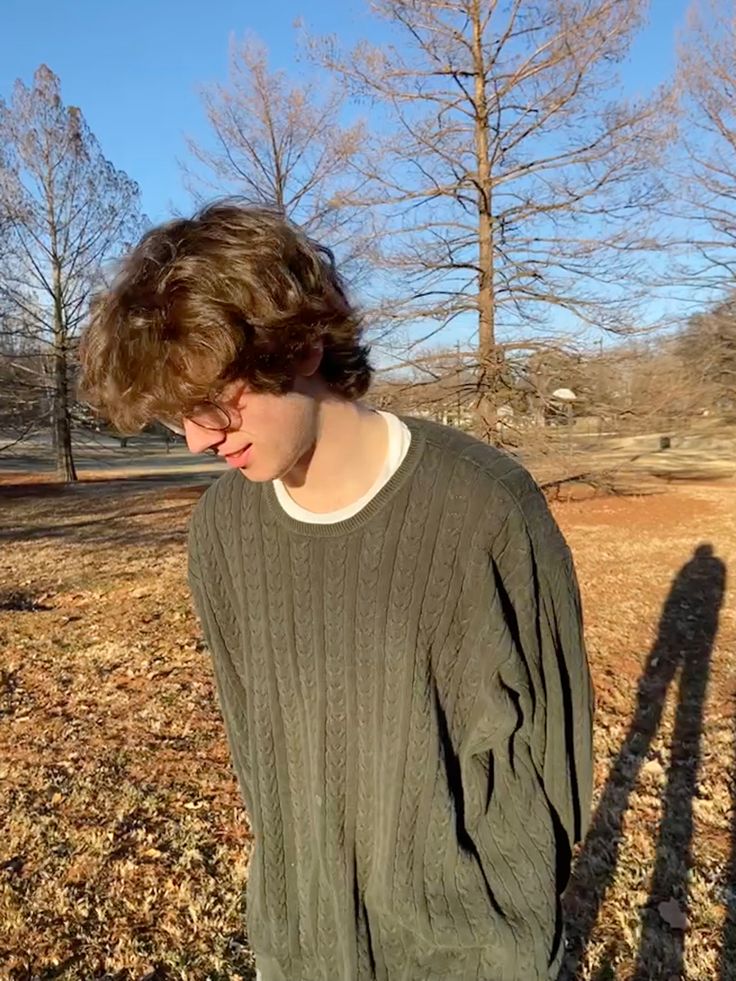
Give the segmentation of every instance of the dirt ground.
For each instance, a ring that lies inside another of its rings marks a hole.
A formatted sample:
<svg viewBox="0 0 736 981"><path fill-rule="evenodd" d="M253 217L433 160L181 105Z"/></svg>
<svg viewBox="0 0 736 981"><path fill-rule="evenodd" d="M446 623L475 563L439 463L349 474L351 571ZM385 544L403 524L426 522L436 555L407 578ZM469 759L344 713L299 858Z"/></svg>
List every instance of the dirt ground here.
<svg viewBox="0 0 736 981"><path fill-rule="evenodd" d="M4 485L0 496L0 979L143 981L250 978L253 974L241 906L249 859L249 828L231 772L215 699L210 667L185 584L185 532L188 515L202 487L118 481L60 490L48 485ZM736 566L736 486L716 483L677 485L647 496L553 503L553 508L574 552L584 599L588 647L597 690L596 807L565 899L570 930L563 981L736 981L736 614L732 571Z"/></svg>

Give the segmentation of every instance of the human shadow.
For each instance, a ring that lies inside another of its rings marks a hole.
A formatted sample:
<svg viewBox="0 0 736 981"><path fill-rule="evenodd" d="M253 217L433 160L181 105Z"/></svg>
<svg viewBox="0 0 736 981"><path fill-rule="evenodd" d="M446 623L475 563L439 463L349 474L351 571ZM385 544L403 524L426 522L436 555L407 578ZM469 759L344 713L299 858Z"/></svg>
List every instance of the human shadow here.
<svg viewBox="0 0 736 981"><path fill-rule="evenodd" d="M653 873L647 907L643 912L642 931L634 976L635 981L648 981L653 977L677 977L684 973L684 932L681 928L664 925L659 905L675 900L686 917L689 905L688 873L693 864L693 803L698 790L705 703L712 651L718 629L719 615L726 585L726 570L709 545L701 545L676 580L669 598L671 626L668 630L671 655L681 663L678 698L672 736L671 750Z"/></svg>
<svg viewBox="0 0 736 981"><path fill-rule="evenodd" d="M568 922L568 949L558 981L572 981L577 977L606 893L613 881L624 834L624 820L637 779L659 728L668 690L680 670L677 708L649 901L643 915L643 925L634 980L645 981L680 976L683 968L683 931L665 923L658 904L675 899L684 915L688 906L688 875L692 850L693 801L697 788L705 698L710 664L726 583L726 569L709 544L701 544L674 578L660 617L657 637L639 681L634 716L625 739L613 763L565 896L566 917ZM614 977L615 944L609 944L594 981Z"/></svg>

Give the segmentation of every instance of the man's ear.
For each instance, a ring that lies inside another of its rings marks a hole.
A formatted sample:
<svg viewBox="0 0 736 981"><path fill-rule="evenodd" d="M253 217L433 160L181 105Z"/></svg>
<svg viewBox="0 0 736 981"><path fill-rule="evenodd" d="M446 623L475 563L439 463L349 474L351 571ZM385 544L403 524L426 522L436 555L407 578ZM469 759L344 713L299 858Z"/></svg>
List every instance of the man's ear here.
<svg viewBox="0 0 736 981"><path fill-rule="evenodd" d="M310 351L302 361L299 367L299 375L306 377L311 377L318 371L323 357L324 348L322 339L318 338L312 345Z"/></svg>

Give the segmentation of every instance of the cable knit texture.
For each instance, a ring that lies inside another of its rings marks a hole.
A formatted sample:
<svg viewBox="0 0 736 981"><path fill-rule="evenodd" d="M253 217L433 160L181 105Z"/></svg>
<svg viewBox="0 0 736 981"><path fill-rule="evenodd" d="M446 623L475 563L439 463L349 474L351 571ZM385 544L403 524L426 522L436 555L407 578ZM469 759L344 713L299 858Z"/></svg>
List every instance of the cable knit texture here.
<svg viewBox="0 0 736 981"><path fill-rule="evenodd" d="M405 416L413 438L401 468L360 513L338 524L303 524L281 510L271 484L251 484L236 470L213 483L197 504L190 525L189 580L211 657L233 764L255 836L247 889L247 931L264 981L545 981L556 974L564 946L559 898L569 875L571 847L586 830L591 799L593 694L583 640L580 600L571 555L536 483L511 457L459 431Z"/></svg>

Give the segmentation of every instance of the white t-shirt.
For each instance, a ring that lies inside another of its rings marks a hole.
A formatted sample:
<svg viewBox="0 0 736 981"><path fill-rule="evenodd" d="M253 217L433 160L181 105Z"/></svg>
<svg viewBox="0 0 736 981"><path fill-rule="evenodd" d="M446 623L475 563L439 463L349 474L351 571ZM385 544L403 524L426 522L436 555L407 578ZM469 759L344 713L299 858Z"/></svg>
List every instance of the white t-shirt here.
<svg viewBox="0 0 736 981"><path fill-rule="evenodd" d="M363 496L353 503L341 509L323 513L313 512L300 506L292 499L282 481L277 479L273 483L276 496L280 505L289 516L298 521L316 524L330 524L346 520L359 513L392 477L403 461L410 446L411 434L407 426L395 414L377 411L386 421L388 428L389 443L387 456L383 468L373 485Z"/></svg>

